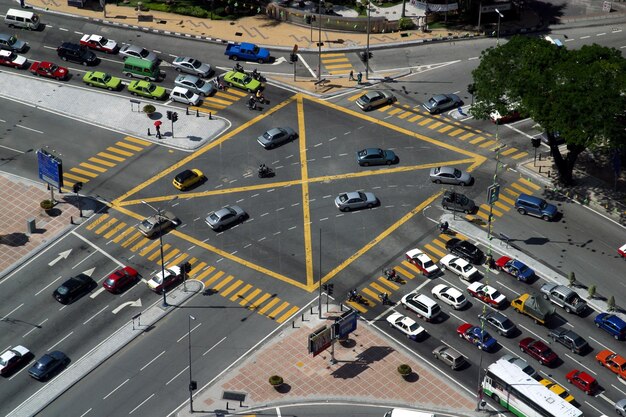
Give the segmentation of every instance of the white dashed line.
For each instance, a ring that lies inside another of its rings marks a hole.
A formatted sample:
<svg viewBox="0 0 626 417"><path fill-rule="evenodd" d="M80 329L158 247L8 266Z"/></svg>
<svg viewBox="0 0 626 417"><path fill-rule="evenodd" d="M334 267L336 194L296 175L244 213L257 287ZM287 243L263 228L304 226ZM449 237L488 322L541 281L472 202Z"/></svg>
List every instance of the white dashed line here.
<svg viewBox="0 0 626 417"><path fill-rule="evenodd" d="M324 218L322 218L319 220L320 222L323 221L328 220L328 217Z"/></svg>
<svg viewBox="0 0 626 417"><path fill-rule="evenodd" d="M229 254L234 255L239 251L236 250L234 251Z"/></svg>
<svg viewBox="0 0 626 417"><path fill-rule="evenodd" d="M315 199L310 199L309 202L313 202L317 200Z"/></svg>
<svg viewBox="0 0 626 417"><path fill-rule="evenodd" d="M266 239L265 237L260 238L262 239L257 240L257 242L260 242Z"/></svg>
<svg viewBox="0 0 626 417"><path fill-rule="evenodd" d="M592 37L590 36L584 36L582 37L578 38L580 39L586 39Z"/></svg>
<svg viewBox="0 0 626 417"><path fill-rule="evenodd" d="M263 217L269 214L268 212L261 214L261 216L259 217Z"/></svg>
<svg viewBox="0 0 626 417"><path fill-rule="evenodd" d="M328 140L330 141L328 142L333 141L336 139L337 139L337 137L334 137Z"/></svg>
<svg viewBox="0 0 626 417"><path fill-rule="evenodd" d="M351 131L348 131L344 133L344 136L351 134Z"/></svg>
<svg viewBox="0 0 626 417"><path fill-rule="evenodd" d="M64 28L59 28L59 30L69 32L69 30Z"/></svg>
<svg viewBox="0 0 626 417"><path fill-rule="evenodd" d="M324 145L322 144L324 143L319 143L315 145L314 144L314 148L320 146Z"/></svg>
<svg viewBox="0 0 626 417"><path fill-rule="evenodd" d="M248 244L244 246L244 250L245 249L249 247L253 245L252 244Z"/></svg>
<svg viewBox="0 0 626 417"><path fill-rule="evenodd" d="M326 195L322 197L323 199L331 197L333 195Z"/></svg>
<svg viewBox="0 0 626 417"><path fill-rule="evenodd" d="M201 218L202 217L197 217L199 218L196 218L193 220L194 222L200 220Z"/></svg>
<svg viewBox="0 0 626 417"><path fill-rule="evenodd" d="M342 153L337 156L346 156L349 154L345 153Z"/></svg>
<svg viewBox="0 0 626 417"><path fill-rule="evenodd" d="M299 203L295 203L290 206L293 207L294 207L299 205L301 203L297 202Z"/></svg>
<svg viewBox="0 0 626 417"><path fill-rule="evenodd" d="M290 155L285 158L286 159L288 159L294 157L294 155Z"/></svg>
<svg viewBox="0 0 626 417"><path fill-rule="evenodd" d="M288 229L288 230L292 230L296 228L298 226L293 226Z"/></svg>
<svg viewBox="0 0 626 417"><path fill-rule="evenodd" d="M607 34L605 33L598 33L600 34L596 34L596 36L603 36Z"/></svg>
<svg viewBox="0 0 626 417"><path fill-rule="evenodd" d="M275 210L276 212L284 210L284 207L281 207Z"/></svg>
<svg viewBox="0 0 626 417"><path fill-rule="evenodd" d="M278 235L282 232L280 231L273 233L274 236Z"/></svg>
<svg viewBox="0 0 626 417"><path fill-rule="evenodd" d="M325 156L321 159L328 159L332 157L331 155L327 155L329 156Z"/></svg>
<svg viewBox="0 0 626 417"><path fill-rule="evenodd" d="M244 201L244 199L240 199L236 201L236 203L240 203L240 202Z"/></svg>
<svg viewBox="0 0 626 417"><path fill-rule="evenodd" d="M261 195L257 193L257 194L252 195L251 198L253 198L258 196Z"/></svg>
<svg viewBox="0 0 626 417"><path fill-rule="evenodd" d="M270 189L266 190L267 194L268 193L275 191L275 189Z"/></svg>

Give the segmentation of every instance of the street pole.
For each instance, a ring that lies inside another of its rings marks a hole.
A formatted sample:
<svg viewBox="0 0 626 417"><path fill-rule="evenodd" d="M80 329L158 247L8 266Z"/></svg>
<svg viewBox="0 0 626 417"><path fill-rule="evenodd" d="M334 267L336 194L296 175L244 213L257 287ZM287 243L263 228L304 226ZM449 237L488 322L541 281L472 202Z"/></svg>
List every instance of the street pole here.
<svg viewBox="0 0 626 417"><path fill-rule="evenodd" d="M318 12L318 19L319 23L318 28L318 82L321 81L321 53L322 49L321 34L322 21L321 14L321 8L322 0L319 1Z"/></svg>
<svg viewBox="0 0 626 417"><path fill-rule="evenodd" d="M478 22L477 29L480 35L481 15L482 17L482 1L480 1L479 4L479 11Z"/></svg>
<svg viewBox="0 0 626 417"><path fill-rule="evenodd" d="M369 67L370 69L369 62L370 39L371 23L371 1L368 0L367 7L368 8L367 13L367 41L365 57L366 58L365 62L366 66L366 81L369 77Z"/></svg>
<svg viewBox="0 0 626 417"><path fill-rule="evenodd" d="M321 254L321 227L319 230L319 261L318 270L319 292L318 304L319 312L319 316L318 314L319 319L322 319L322 287Z"/></svg>
<svg viewBox="0 0 626 417"><path fill-rule="evenodd" d="M189 369L189 389L190 409L190 413L194 413L193 404L193 391L192 368L192 362L191 339L191 321L196 319L193 315L189 315L188 324L189 324L188 331L188 347L189 365L188 363Z"/></svg>
<svg viewBox="0 0 626 417"><path fill-rule="evenodd" d="M496 45L500 44L499 43L500 31L500 20L503 16L504 17L499 11L498 9L495 9L495 12L498 13L498 17L497 32L497 38Z"/></svg>

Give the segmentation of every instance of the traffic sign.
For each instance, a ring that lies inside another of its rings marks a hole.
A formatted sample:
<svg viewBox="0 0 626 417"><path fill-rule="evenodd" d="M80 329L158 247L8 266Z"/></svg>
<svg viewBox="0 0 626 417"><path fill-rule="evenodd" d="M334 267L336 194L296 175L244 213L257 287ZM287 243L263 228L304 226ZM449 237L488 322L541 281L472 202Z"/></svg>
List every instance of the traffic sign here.
<svg viewBox="0 0 626 417"><path fill-rule="evenodd" d="M490 204L494 204L499 198L499 190L500 186L498 183L494 183L488 187L488 203Z"/></svg>
<svg viewBox="0 0 626 417"><path fill-rule="evenodd" d="M63 186L63 179L62 160L42 149L37 150L38 166L38 170L39 178L45 182L59 189Z"/></svg>

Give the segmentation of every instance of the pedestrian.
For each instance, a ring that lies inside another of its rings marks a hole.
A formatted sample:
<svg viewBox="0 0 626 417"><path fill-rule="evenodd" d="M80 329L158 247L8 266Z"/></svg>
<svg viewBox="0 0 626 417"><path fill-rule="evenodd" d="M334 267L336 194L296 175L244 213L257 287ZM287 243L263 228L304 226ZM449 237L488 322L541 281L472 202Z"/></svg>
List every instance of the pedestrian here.
<svg viewBox="0 0 626 417"><path fill-rule="evenodd" d="M357 83L360 84L361 84L362 78L362 73L360 72L358 72L357 77Z"/></svg>
<svg viewBox="0 0 626 417"><path fill-rule="evenodd" d="M20 0L20 4L21 8L25 8L25 4L24 0Z"/></svg>
<svg viewBox="0 0 626 417"><path fill-rule="evenodd" d="M352 69L349 74L349 81L354 81L354 73Z"/></svg>
<svg viewBox="0 0 626 417"><path fill-rule="evenodd" d="M156 137L159 139L161 139L160 126L160 124L156 124L155 126L156 130Z"/></svg>

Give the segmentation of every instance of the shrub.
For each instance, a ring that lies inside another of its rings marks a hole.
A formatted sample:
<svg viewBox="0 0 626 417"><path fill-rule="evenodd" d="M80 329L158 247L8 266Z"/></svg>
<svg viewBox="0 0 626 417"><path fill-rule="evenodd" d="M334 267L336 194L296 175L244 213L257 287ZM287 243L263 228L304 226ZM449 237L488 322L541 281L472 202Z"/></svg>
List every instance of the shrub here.
<svg viewBox="0 0 626 417"><path fill-rule="evenodd" d="M150 114L155 112L156 110L156 108L152 105L148 104L143 107L143 111L147 114Z"/></svg>
<svg viewBox="0 0 626 417"><path fill-rule="evenodd" d="M413 29L415 25L414 24L413 20L405 17L400 19L398 25L400 26L398 26L400 30L408 30Z"/></svg>
<svg viewBox="0 0 626 417"><path fill-rule="evenodd" d="M591 285L588 289L588 298L590 299L594 298L594 297L596 293L596 287L595 285Z"/></svg>
<svg viewBox="0 0 626 417"><path fill-rule="evenodd" d="M201 7L197 6L180 6L176 7L173 7L172 10L174 13L201 18L205 18L209 16L209 12Z"/></svg>
<svg viewBox="0 0 626 417"><path fill-rule="evenodd" d="M44 200L40 202L40 207L45 210L51 210L54 206L54 205L53 201L49 200Z"/></svg>
<svg viewBox="0 0 626 417"><path fill-rule="evenodd" d="M269 379L269 383L273 386L279 386L283 384L283 378L277 375L271 375Z"/></svg>
<svg viewBox="0 0 626 417"><path fill-rule="evenodd" d="M412 370L410 366L406 364L402 364L398 366L397 371L404 377L410 375L412 372Z"/></svg>

